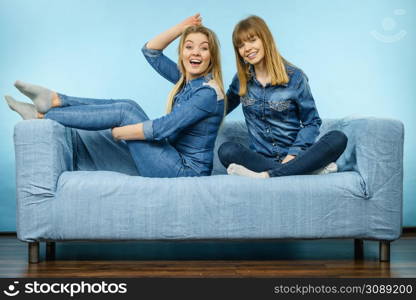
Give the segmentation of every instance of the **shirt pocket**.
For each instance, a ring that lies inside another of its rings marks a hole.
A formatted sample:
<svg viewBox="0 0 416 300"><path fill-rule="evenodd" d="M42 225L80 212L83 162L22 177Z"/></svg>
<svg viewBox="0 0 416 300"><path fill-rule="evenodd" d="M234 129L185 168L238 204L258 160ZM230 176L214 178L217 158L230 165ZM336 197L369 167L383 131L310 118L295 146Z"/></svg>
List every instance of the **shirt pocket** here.
<svg viewBox="0 0 416 300"><path fill-rule="evenodd" d="M288 100L280 100L272 101L274 100L269 101L269 105L270 109L271 109L278 112L284 112L289 110L292 101L290 99Z"/></svg>
<svg viewBox="0 0 416 300"><path fill-rule="evenodd" d="M274 100L269 100L268 103L270 111L271 116L278 119L282 120L286 120L288 118L292 105L292 100L290 99L278 99Z"/></svg>
<svg viewBox="0 0 416 300"><path fill-rule="evenodd" d="M252 106L256 101L255 99L246 95L245 95L241 97L240 97L242 105L245 107L250 106Z"/></svg>

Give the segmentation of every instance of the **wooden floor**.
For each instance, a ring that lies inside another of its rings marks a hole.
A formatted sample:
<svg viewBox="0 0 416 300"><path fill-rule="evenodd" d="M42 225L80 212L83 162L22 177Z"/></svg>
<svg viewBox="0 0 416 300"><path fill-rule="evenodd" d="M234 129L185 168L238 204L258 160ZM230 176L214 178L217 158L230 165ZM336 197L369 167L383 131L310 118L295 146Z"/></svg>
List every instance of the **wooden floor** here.
<svg viewBox="0 0 416 300"><path fill-rule="evenodd" d="M354 260L354 251L353 240L314 240L302 241L296 240L243 242L239 241L219 242L204 241L196 242L70 242L56 243L56 261L45 261L43 242L41 248L41 262L37 264L27 264L27 244L19 241L12 235L0 235L0 277L217 277L387 277L416 277L416 234L407 234L391 244L391 263L378 262L378 243L373 241L364 241L365 256L363 260Z"/></svg>

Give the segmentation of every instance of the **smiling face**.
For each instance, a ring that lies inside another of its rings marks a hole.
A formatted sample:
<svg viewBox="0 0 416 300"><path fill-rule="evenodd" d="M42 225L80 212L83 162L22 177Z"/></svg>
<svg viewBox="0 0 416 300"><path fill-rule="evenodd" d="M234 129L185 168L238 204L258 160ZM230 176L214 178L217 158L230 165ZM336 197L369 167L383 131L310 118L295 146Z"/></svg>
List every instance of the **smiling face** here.
<svg viewBox="0 0 416 300"><path fill-rule="evenodd" d="M240 44L238 46L238 50L239 54L244 60L250 64L255 65L262 63L265 56L265 52L262 40L256 36L252 36L244 40L242 40Z"/></svg>
<svg viewBox="0 0 416 300"><path fill-rule="evenodd" d="M185 72L186 80L191 80L201 76L206 72L210 64L211 60L211 55L209 45L208 38L205 34L201 33L191 33L185 38L185 42L182 51L182 62Z"/></svg>
<svg viewBox="0 0 416 300"><path fill-rule="evenodd" d="M239 95L242 96L247 93L247 84L250 78L250 66L254 66L256 74L267 72L267 81L269 76L272 85L276 85L287 84L289 81L289 77L286 71L286 61L280 54L278 50L272 34L264 20L257 16L251 16L240 21L235 27L233 31L232 38L235 53L238 77L240 84Z"/></svg>

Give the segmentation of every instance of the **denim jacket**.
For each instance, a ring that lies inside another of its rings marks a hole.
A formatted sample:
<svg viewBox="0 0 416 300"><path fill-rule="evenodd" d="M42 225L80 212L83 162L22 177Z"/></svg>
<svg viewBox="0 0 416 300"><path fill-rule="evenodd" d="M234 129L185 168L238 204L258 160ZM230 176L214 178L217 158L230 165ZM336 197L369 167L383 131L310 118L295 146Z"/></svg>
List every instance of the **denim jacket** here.
<svg viewBox="0 0 416 300"><path fill-rule="evenodd" d="M290 79L288 84L280 85L272 85L268 84L264 87L259 83L255 76L254 69L251 65L250 78L247 85L247 94L241 97L238 95L239 87L239 81L236 74L227 92L228 102L227 114L236 108L241 101L250 139L250 148L254 151L269 157L277 158L277 160L281 160L288 154L297 155L315 142L316 137L318 136L321 123L309 85L307 77L300 69L290 66L286 66L287 71Z"/></svg>
<svg viewBox="0 0 416 300"><path fill-rule="evenodd" d="M178 151L182 158L184 165L188 166L201 175L210 175L213 166L214 146L219 127L224 115L224 96L212 78L211 74L188 81L178 93L176 94L171 112L157 119L145 121L143 124L144 133L146 140L152 140L159 141L167 139L170 144ZM146 59L155 70L166 79L175 84L180 78L181 74L176 63L165 56L161 50L150 49L145 46L141 49Z"/></svg>

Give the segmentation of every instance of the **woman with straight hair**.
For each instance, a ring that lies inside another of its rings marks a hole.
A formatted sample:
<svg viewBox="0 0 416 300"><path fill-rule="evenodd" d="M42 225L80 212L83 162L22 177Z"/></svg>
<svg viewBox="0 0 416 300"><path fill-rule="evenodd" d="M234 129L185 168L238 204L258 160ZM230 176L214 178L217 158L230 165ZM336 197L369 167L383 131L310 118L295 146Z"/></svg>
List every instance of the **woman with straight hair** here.
<svg viewBox="0 0 416 300"><path fill-rule="evenodd" d="M200 15L196 14L150 40L142 49L143 54L152 67L165 78L175 85L168 97L167 114L151 121L141 107L134 100L106 100L79 98L64 95L48 89L19 81L15 83L17 89L34 101L34 105L17 101L9 96L5 97L11 109L16 111L25 119L41 118L54 120L65 126L87 130L98 130L111 129L114 139L125 140L138 170L139 174L146 177L177 177L210 175L212 169L214 145L218 130L224 115L224 98L218 39L211 30L201 25ZM164 55L162 50L181 35L178 50L178 63L176 64Z"/></svg>
<svg viewBox="0 0 416 300"><path fill-rule="evenodd" d="M321 122L306 76L303 71L287 61L281 56L271 33L264 20L256 16L250 16L236 25L232 36L236 59L237 73L232 82L227 93L228 103L228 114L242 102L243 110L250 140L250 150L239 143L227 142L221 145L218 151L219 158L229 174L261 178L307 174L318 171L322 173L336 172L338 166L334 163L346 148L347 138L341 131L331 131L324 135L319 141L315 142L318 136Z"/></svg>

